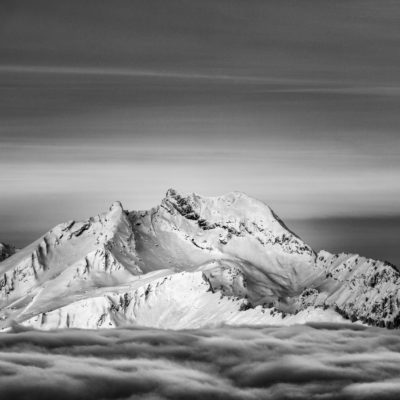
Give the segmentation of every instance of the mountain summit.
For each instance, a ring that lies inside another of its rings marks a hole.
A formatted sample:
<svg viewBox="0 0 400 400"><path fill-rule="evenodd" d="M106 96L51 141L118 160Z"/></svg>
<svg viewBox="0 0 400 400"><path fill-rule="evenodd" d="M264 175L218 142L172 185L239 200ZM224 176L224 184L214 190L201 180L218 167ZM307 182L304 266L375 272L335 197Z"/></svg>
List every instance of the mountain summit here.
<svg viewBox="0 0 400 400"><path fill-rule="evenodd" d="M325 251L317 253L286 227L282 221L267 205L240 192L234 192L218 197L205 197L197 194L183 195L170 188L159 205L147 211L126 211L120 202L114 202L107 212L80 222L70 221L57 226L33 243L0 263L0 328L5 329L14 321L41 329L66 328L108 328L129 324L178 329L228 324L292 324L313 321L351 321L392 328L400 326L400 274L393 265L352 254L333 255Z"/></svg>

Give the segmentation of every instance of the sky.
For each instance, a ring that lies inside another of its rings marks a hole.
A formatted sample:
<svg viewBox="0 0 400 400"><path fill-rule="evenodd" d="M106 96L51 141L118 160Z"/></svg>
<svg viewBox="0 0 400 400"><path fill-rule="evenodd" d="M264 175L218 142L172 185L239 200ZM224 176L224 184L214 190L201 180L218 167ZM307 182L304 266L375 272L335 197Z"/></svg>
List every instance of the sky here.
<svg viewBox="0 0 400 400"><path fill-rule="evenodd" d="M313 0L201 0L28 1L4 0L0 2L0 240L24 246L61 221L90 217L104 210L115 200L120 200L126 209L147 209L159 203L168 188L215 196L234 190L242 191L269 204L291 228L316 249L356 252L400 264L398 240L400 229L400 30L400 5L397 1Z"/></svg>

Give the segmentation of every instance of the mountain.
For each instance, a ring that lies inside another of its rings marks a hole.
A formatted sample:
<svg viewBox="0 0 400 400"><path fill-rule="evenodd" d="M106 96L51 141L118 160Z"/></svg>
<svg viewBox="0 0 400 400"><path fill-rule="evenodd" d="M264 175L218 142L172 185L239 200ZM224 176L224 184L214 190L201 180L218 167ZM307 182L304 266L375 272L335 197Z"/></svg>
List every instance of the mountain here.
<svg viewBox="0 0 400 400"><path fill-rule="evenodd" d="M80 328L105 328L131 324L174 329L203 327L224 324L271 324L286 325L311 321L350 321L391 328L400 327L400 273L393 265L352 254L331 254L325 251L317 253L290 230L268 206L237 191L218 197L205 197L195 194L184 196L171 189L158 206L146 211L126 211L119 202L113 203L107 212L82 222L71 221L58 225L35 242L0 263L0 328L5 329L15 322L42 329L73 327Z"/></svg>
<svg viewBox="0 0 400 400"><path fill-rule="evenodd" d="M0 242L0 262L4 260L14 254L15 254L16 250L16 249L14 246Z"/></svg>

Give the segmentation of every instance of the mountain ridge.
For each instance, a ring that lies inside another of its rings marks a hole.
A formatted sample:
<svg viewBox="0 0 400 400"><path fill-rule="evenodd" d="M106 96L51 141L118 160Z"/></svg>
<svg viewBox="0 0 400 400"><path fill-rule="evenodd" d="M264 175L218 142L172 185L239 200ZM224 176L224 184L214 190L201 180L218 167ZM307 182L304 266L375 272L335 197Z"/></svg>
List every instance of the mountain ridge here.
<svg viewBox="0 0 400 400"><path fill-rule="evenodd" d="M192 194L185 196L170 188L159 205L145 211L126 211L120 202L113 202L108 211L85 221L70 221L56 226L34 243L0 263L0 328L5 329L14 321L42 329L65 327L94 328L134 324L163 327L198 327L219 324L280 324L349 319L354 322L393 328L400 326L400 273L391 264L351 254L334 255L325 251L316 252L289 229L271 208L239 191L216 197L208 197Z"/></svg>

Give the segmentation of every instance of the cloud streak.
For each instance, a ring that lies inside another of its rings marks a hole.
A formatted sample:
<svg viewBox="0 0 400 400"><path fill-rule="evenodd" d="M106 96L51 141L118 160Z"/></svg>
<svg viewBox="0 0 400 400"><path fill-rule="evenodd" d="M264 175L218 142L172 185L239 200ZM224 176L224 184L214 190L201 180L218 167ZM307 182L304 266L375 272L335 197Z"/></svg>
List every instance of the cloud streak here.
<svg viewBox="0 0 400 400"><path fill-rule="evenodd" d="M335 399L395 399L400 395L400 337L398 332L347 325L314 324L305 326L250 328L245 327L235 328L225 327L208 330L168 331L139 328L125 328L101 331L67 331L41 332L16 328L12 332L0 334L0 394L1 398L60 399L232 399L308 399L312 398Z"/></svg>
<svg viewBox="0 0 400 400"><path fill-rule="evenodd" d="M47 66L33 65L29 66L25 65L2 65L0 68L0 73L14 73L37 74L59 74L63 75L106 76L134 77L165 78L177 79L198 80L208 80L231 81L250 83L277 83L282 82L287 83L288 79L270 79L263 77L244 76L236 75L207 74L192 72L165 71L119 68L74 67L62 66ZM292 83L303 83L303 81L292 80Z"/></svg>
<svg viewBox="0 0 400 400"><path fill-rule="evenodd" d="M170 71L166 70L121 68L111 67L106 68L90 67L56 66L34 65L0 65L0 73L7 74L29 74L82 76L135 78L156 78L176 80L225 82L230 83L263 85L264 92L274 93L321 94L355 95L400 96L400 86L394 85L379 86L369 85L362 83L355 85L343 85L340 80L336 81L327 79L304 79L286 78L244 75L218 74L209 74L192 71Z"/></svg>

